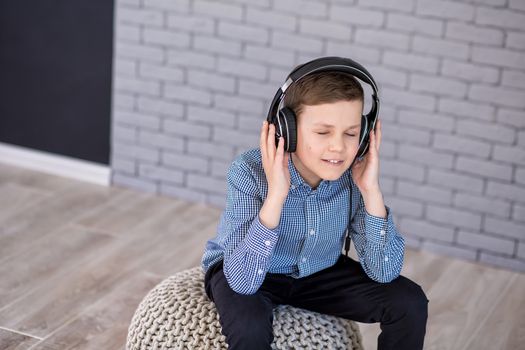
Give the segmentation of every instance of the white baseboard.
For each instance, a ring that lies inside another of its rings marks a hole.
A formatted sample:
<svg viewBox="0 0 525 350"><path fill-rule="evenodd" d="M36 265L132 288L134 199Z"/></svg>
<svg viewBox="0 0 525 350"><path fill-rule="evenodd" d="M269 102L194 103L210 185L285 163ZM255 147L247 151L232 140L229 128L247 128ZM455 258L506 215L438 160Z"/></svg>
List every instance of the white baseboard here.
<svg viewBox="0 0 525 350"><path fill-rule="evenodd" d="M48 173L106 186L110 186L110 167L102 165L92 162L32 149L4 143L0 143L0 162Z"/></svg>

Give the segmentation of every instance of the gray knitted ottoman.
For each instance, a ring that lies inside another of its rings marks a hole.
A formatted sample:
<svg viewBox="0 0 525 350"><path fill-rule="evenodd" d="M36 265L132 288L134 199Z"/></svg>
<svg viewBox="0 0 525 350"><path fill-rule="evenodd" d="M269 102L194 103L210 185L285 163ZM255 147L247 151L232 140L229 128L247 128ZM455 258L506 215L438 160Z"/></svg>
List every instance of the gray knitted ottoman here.
<svg viewBox="0 0 525 350"><path fill-rule="evenodd" d="M128 332L127 350L148 349L228 349L225 338L222 334L218 315L213 302L209 300L204 290L204 274L199 266L178 273L166 279L153 288L140 303L131 321ZM272 349L363 349L361 335L357 324L352 321L285 305L280 305L274 309L274 338Z"/></svg>

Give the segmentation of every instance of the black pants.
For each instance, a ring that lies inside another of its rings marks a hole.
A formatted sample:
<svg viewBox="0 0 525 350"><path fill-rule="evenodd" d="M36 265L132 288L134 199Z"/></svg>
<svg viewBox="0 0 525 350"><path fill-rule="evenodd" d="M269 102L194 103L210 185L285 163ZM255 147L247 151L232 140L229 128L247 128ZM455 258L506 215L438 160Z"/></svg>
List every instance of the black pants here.
<svg viewBox="0 0 525 350"><path fill-rule="evenodd" d="M256 293L251 295L244 295L234 292L228 284L224 275L222 261L209 268L205 277L205 289L208 296L215 304L220 317L222 330L230 349L271 349L270 345L273 340L273 308L280 304L284 304L365 323L373 323L380 322L381 333L378 338L378 350L390 349L401 350L423 349L429 300L420 286L402 275L389 283L378 283L368 277L358 262L342 254L337 263L333 266L306 277L297 279L281 274L268 273L262 285Z"/></svg>

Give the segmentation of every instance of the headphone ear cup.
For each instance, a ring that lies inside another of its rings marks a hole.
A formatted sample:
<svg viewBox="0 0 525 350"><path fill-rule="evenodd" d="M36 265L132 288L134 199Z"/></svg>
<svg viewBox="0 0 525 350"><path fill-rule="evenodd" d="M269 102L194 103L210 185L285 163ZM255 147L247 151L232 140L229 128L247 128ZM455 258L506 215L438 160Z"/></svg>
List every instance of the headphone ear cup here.
<svg viewBox="0 0 525 350"><path fill-rule="evenodd" d="M297 133L296 118L295 114L292 109L285 107L280 109L278 113L278 124L276 125L276 129L281 128L282 132L281 134L284 138L285 143L284 146L284 150L291 153L296 151L297 139ZM278 136L276 133L276 146L278 143Z"/></svg>
<svg viewBox="0 0 525 350"><path fill-rule="evenodd" d="M360 146L358 151L356 155L356 157L360 157L364 156L367 152L368 151L369 133L369 125L368 120L366 116L362 115L361 123L361 127L359 141Z"/></svg>

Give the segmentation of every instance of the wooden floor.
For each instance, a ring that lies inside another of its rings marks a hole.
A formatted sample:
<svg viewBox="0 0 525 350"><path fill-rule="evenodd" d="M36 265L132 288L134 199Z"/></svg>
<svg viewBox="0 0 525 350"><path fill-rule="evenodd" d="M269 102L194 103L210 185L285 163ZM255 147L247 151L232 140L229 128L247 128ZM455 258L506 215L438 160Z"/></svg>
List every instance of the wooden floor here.
<svg viewBox="0 0 525 350"><path fill-rule="evenodd" d="M214 234L220 214L219 209L115 187L109 188L0 164L0 349L124 349L127 328L135 308L147 292L165 277L182 270L199 264L206 240ZM424 349L525 349L525 275L431 254L407 250L403 274L422 285L430 301L430 312ZM366 349L376 349L377 336L380 332L378 324L360 324Z"/></svg>

